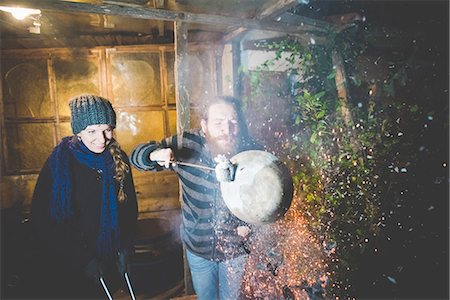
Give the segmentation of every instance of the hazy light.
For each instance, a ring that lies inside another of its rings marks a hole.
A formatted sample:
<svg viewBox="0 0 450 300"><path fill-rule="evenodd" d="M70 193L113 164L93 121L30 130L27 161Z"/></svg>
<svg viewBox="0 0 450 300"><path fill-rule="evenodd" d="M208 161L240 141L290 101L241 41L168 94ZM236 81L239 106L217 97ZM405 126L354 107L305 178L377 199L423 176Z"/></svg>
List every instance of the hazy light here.
<svg viewBox="0 0 450 300"><path fill-rule="evenodd" d="M31 15L40 14L41 14L41 11L38 9L23 8L17 7L12 7L0 6L0 10L11 13L15 19L22 20Z"/></svg>

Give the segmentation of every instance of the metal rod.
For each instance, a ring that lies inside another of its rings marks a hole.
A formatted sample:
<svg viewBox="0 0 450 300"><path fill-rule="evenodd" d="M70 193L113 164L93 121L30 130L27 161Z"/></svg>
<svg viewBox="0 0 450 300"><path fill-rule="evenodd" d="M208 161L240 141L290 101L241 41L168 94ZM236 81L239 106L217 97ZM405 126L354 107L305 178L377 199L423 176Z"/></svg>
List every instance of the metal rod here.
<svg viewBox="0 0 450 300"><path fill-rule="evenodd" d="M189 163L176 161L175 163L179 165L189 166L191 167L203 169L212 171L216 170L214 168L201 165L200 165Z"/></svg>
<svg viewBox="0 0 450 300"><path fill-rule="evenodd" d="M174 163L178 165L182 165L196 168L203 169L211 171L212 171L216 170L214 168L201 165L184 162L178 161L170 161L171 164ZM158 162L163 162L165 161L159 160L155 161Z"/></svg>
<svg viewBox="0 0 450 300"><path fill-rule="evenodd" d="M104 290L107 295L109 300L113 300L112 299L111 295L107 287L103 278L104 277L100 277L100 281Z"/></svg>
<svg viewBox="0 0 450 300"><path fill-rule="evenodd" d="M130 294L132 298L132 300L135 300L136 299L132 288L131 283L128 276L127 272L126 271L124 274L127 284Z"/></svg>

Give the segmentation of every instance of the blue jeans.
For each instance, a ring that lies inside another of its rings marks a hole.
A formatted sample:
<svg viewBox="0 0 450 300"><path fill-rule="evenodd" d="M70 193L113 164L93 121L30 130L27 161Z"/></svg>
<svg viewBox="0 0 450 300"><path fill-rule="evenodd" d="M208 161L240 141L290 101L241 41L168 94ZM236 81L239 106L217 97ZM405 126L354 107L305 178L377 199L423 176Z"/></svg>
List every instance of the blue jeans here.
<svg viewBox="0 0 450 300"><path fill-rule="evenodd" d="M212 300L216 299L227 300L231 300L238 299L240 293L245 264L248 256L246 255L241 256L234 259L222 262L211 261L195 255L186 249L186 251L194 288L198 300Z"/></svg>

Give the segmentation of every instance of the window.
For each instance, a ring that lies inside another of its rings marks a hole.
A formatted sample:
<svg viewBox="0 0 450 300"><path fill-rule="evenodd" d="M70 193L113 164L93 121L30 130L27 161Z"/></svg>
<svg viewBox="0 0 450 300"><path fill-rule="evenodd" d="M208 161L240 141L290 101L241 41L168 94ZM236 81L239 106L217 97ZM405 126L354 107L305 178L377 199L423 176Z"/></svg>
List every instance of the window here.
<svg viewBox="0 0 450 300"><path fill-rule="evenodd" d="M92 93L102 95L111 100L117 114L117 122L116 135L123 148L128 154L136 144L151 140L159 140L166 136L176 133L176 114L173 78L173 69L174 55L172 46L152 46L141 47L101 48L80 50L44 49L29 51L6 51L2 52L1 67L3 99L4 134L3 151L5 173L9 175L31 174L38 173L45 160L62 137L72 135L68 99L82 93Z"/></svg>

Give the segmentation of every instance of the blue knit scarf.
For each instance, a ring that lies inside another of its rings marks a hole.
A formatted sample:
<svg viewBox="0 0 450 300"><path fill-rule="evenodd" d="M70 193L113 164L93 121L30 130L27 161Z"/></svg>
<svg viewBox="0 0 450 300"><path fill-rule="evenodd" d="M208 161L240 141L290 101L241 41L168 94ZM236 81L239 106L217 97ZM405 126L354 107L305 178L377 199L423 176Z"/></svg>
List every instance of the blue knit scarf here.
<svg viewBox="0 0 450 300"><path fill-rule="evenodd" d="M91 168L99 171L102 175L102 192L101 207L100 226L97 241L97 252L100 257L113 255L118 248L119 233L117 211L117 196L115 190L114 183L115 165L107 148L102 154L97 154L92 152L80 141L75 137L64 137L60 144L56 146L50 157L50 163L53 180L51 197L50 214L53 219L60 223L73 217L72 197L72 176L70 168L70 159L72 155L79 162Z"/></svg>

